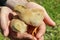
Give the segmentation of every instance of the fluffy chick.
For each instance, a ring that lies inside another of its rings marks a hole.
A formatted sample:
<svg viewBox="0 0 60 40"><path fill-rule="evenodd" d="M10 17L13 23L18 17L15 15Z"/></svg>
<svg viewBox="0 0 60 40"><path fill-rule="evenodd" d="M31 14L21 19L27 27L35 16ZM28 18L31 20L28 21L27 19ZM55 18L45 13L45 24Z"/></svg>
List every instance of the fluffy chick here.
<svg viewBox="0 0 60 40"><path fill-rule="evenodd" d="M44 16L42 10L36 8L32 9L29 9L25 7L19 5L14 8L15 10L18 14L19 18L25 22L27 24L31 25L35 27L37 27L41 25L44 18Z"/></svg>
<svg viewBox="0 0 60 40"><path fill-rule="evenodd" d="M13 30L14 31L18 32L23 33L27 31L27 25L22 21L18 19L13 19L11 22L11 27Z"/></svg>

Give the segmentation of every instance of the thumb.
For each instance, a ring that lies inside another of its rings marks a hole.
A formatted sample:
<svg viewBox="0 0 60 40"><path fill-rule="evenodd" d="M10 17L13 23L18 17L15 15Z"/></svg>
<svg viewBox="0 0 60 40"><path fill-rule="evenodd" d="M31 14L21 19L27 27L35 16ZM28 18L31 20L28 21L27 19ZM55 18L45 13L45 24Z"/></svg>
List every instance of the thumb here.
<svg viewBox="0 0 60 40"><path fill-rule="evenodd" d="M46 30L46 26L44 22L42 22L42 25L40 25L38 33L36 35L37 38L42 38L40 37L44 35Z"/></svg>
<svg viewBox="0 0 60 40"><path fill-rule="evenodd" d="M1 27L3 31L5 37L6 36L7 36L9 31L8 30L8 24L7 19L5 15L1 14Z"/></svg>
<svg viewBox="0 0 60 40"><path fill-rule="evenodd" d="M5 14L8 13L6 9L6 7L2 7L1 10L1 27L3 31L4 35L4 36L8 36L9 32L8 25L8 16Z"/></svg>

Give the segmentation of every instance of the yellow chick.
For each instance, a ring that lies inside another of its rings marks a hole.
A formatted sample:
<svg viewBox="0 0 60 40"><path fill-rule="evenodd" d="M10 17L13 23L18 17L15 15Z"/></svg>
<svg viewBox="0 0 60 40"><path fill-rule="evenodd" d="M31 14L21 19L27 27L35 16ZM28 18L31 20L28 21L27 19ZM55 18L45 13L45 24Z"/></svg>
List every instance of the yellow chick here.
<svg viewBox="0 0 60 40"><path fill-rule="evenodd" d="M25 22L27 24L31 25L35 27L37 27L41 25L44 18L43 12L39 9L33 8L35 9L29 9L25 7L19 5L14 8L15 10L18 14L19 18Z"/></svg>
<svg viewBox="0 0 60 40"><path fill-rule="evenodd" d="M13 19L11 22L11 27L13 30L14 31L18 32L23 33L27 31L27 25L22 21L18 19Z"/></svg>

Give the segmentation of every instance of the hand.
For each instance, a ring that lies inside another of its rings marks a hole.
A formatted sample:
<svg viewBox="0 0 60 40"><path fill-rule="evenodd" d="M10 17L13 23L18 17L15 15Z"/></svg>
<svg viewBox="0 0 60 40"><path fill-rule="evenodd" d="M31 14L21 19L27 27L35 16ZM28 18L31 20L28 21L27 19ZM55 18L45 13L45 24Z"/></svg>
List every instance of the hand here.
<svg viewBox="0 0 60 40"><path fill-rule="evenodd" d="M26 32L27 33L22 34L18 32L19 33L17 33L13 31L12 31L11 27L9 31L9 25L12 18L13 20L13 16L14 16L18 15L9 8L7 7L1 7L1 14L0 12L1 16L0 18L1 22L1 27L3 31L4 35L4 36L8 36L8 33L11 37L18 38L28 37L28 38L36 40L36 38Z"/></svg>
<svg viewBox="0 0 60 40"><path fill-rule="evenodd" d="M28 2L30 3L27 3L26 7L29 8L38 8L43 11L45 17L44 18L42 25L40 25L38 33L36 35L37 39L40 40L44 40L43 36L46 30L46 26L45 23L49 25L54 26L56 25L54 21L49 17L45 9L45 8L40 5L37 4L33 2Z"/></svg>
<svg viewBox="0 0 60 40"><path fill-rule="evenodd" d="M45 17L43 22L42 25L40 25L38 33L37 32L36 36L38 39L39 40L43 40L43 36L42 36L45 32L46 26L45 28L45 23L50 25L54 26L55 24L48 15L45 9L41 6L35 3L31 2L27 4L27 7L32 8L37 8L41 9L44 13ZM3 31L5 28L5 32L4 32L7 36L9 32L8 29L7 25L4 29L4 27L2 27ZM8 14L11 13L15 15L13 12L9 12L10 10L8 12ZM7 23L9 26L10 21ZM7 24L5 22L5 24L3 26ZM7 19L9 19L8 16ZM33 5L34 5L34 6L33 7ZM6 17L5 16L5 18L6 18ZM42 26L43 26L43 27L42 28Z"/></svg>

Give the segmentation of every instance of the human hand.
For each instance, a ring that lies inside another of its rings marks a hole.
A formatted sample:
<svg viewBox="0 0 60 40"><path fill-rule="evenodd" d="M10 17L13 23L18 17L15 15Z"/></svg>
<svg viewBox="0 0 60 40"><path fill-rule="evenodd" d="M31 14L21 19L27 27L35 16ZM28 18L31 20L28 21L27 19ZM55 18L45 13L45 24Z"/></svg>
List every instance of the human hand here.
<svg viewBox="0 0 60 40"><path fill-rule="evenodd" d="M37 32L36 36L38 40L43 40L43 34L44 34L46 29L45 24L45 23L50 25L54 26L55 24L48 15L45 9L41 6L35 3L31 2L26 5L28 8L37 8L41 9L44 13L45 17L43 22L42 25L40 25L38 33Z"/></svg>
<svg viewBox="0 0 60 40"><path fill-rule="evenodd" d="M37 4L33 2L28 2L30 3L27 3L26 7L29 8L37 8L41 10L44 14L45 17L44 18L42 25L40 25L38 33L36 35L37 39L40 40L44 40L43 36L46 30L46 25L44 24L52 25L50 26L55 26L56 25L54 21L49 17L47 12L46 12L45 8L40 5Z"/></svg>
<svg viewBox="0 0 60 40"><path fill-rule="evenodd" d="M22 34L18 32L19 33L17 33L13 31L12 30L10 27L9 26L11 19L13 19L13 15L14 16L18 15L9 8L7 7L1 7L1 14L0 12L1 16L0 18L1 22L1 27L3 31L4 35L5 36L6 36L10 35L11 37L18 38L24 38L25 37L36 40L36 38L26 32L27 33ZM9 27L10 29L9 31Z"/></svg>

